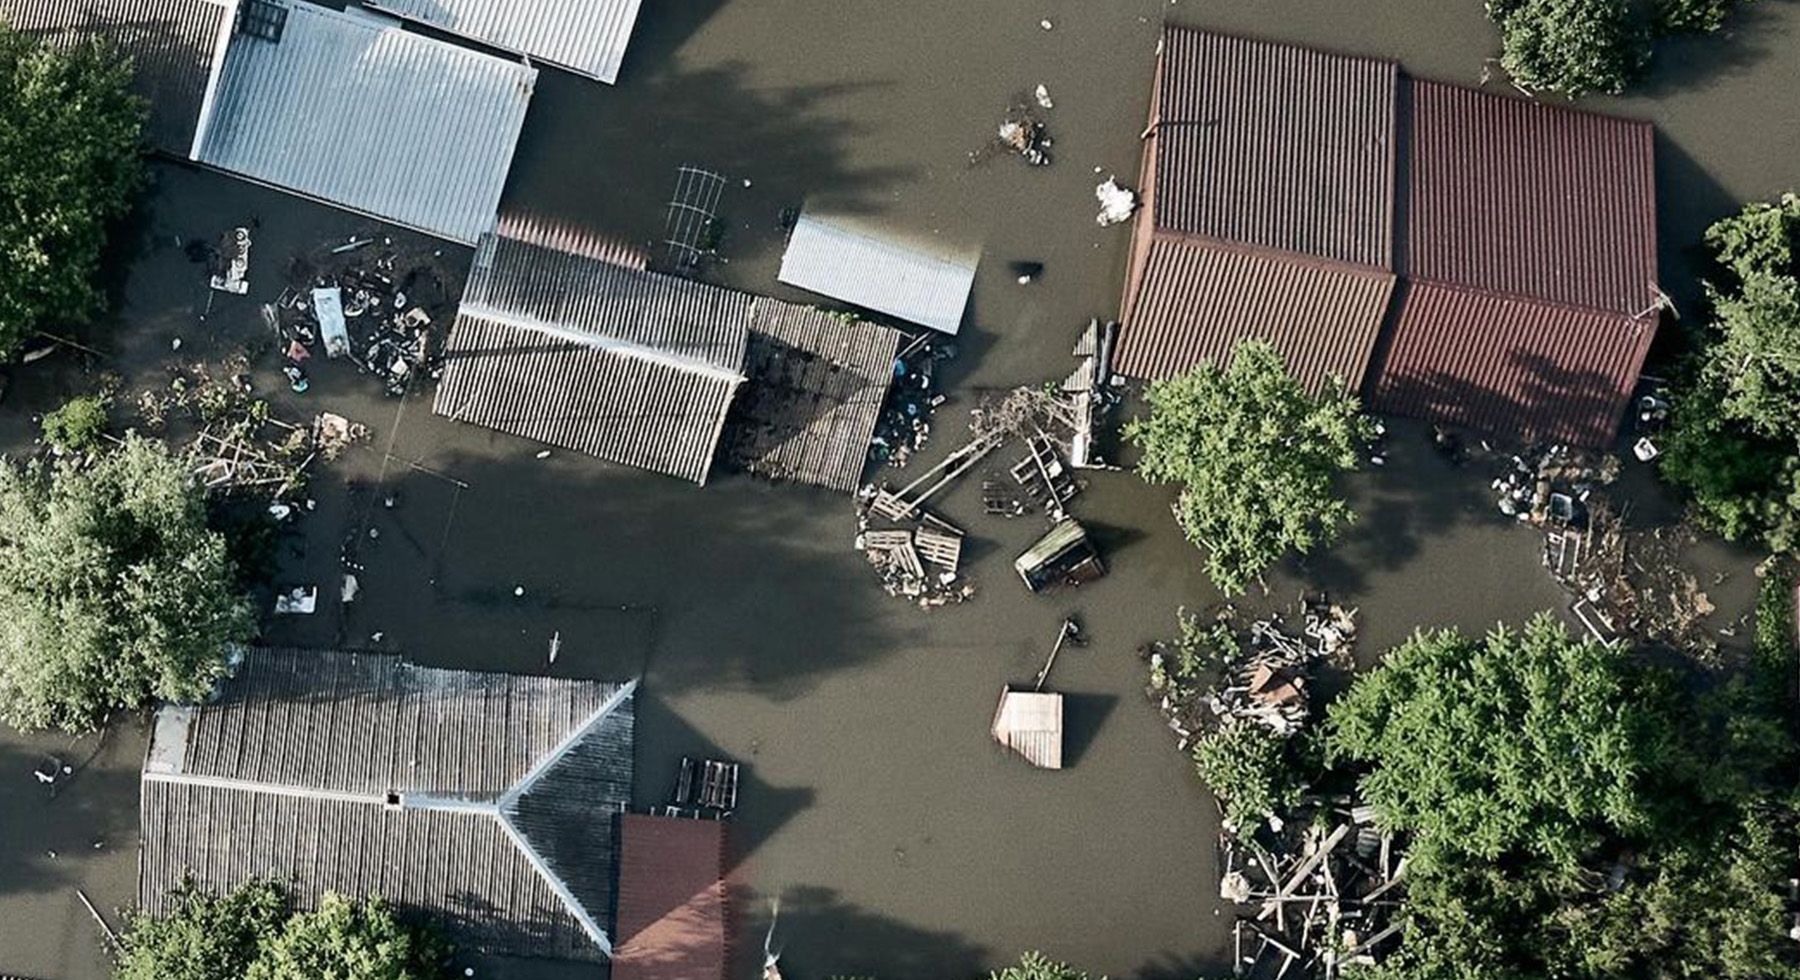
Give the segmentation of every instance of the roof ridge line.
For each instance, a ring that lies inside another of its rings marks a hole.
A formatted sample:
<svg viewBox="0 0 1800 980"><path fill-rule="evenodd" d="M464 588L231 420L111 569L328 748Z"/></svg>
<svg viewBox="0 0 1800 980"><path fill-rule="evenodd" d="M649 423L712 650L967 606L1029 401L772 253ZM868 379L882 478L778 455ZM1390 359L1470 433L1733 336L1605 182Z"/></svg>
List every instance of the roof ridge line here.
<svg viewBox="0 0 1800 980"><path fill-rule="evenodd" d="M610 937L581 902L574 895L562 878L552 870L530 841L526 834L518 828L506 814L504 806L494 808L492 815L513 842L520 853L563 903L570 914L609 960L613 957L613 947Z"/></svg>
<svg viewBox="0 0 1800 980"><path fill-rule="evenodd" d="M558 762L564 757L627 698L634 694L639 682L633 679L626 682L582 723L569 733L554 747L538 759L527 773L495 799L496 805L502 811L516 802Z"/></svg>
<svg viewBox="0 0 1800 980"><path fill-rule="evenodd" d="M513 328L537 333L556 341L566 342L597 351L613 353L730 383L738 383L747 380L744 374L704 359L656 348L642 342L629 340L598 332L589 332L550 323L539 318L511 313L485 302L465 300L458 305L458 315L468 315Z"/></svg>
<svg viewBox="0 0 1800 980"><path fill-rule="evenodd" d="M1540 297L1488 287L1464 285L1445 280L1396 274L1398 283L1409 287L1414 284L1437 289L1445 289L1488 298L1551 307L1580 314L1615 318L1637 324L1656 321L1660 305L1653 303L1646 312L1634 313L1599 307L1584 303ZM1653 281L1647 284L1656 293L1662 293L1660 286Z"/></svg>
<svg viewBox="0 0 1800 980"><path fill-rule="evenodd" d="M380 794L315 788L295 785L187 772L161 772L145 770L141 772L141 780L279 796L337 802L376 805L385 805L385 796Z"/></svg>

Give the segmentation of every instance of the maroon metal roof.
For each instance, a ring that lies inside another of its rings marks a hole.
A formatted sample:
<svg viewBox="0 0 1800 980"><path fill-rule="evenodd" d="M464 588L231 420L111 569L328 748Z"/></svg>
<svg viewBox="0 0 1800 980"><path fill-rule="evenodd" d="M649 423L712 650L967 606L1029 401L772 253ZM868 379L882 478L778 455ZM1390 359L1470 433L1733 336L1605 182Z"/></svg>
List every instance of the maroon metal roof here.
<svg viewBox="0 0 1800 980"><path fill-rule="evenodd" d="M1374 410L1471 427L1521 443L1544 440L1596 447L1610 444L1655 333L1655 318L1633 319L1624 315L1503 297L1489 293L1422 283L1403 284L1390 343L1369 398Z"/></svg>
<svg viewBox="0 0 1800 980"><path fill-rule="evenodd" d="M1150 243L1131 313L1122 330L1116 368L1125 376L1160 379L1177 375L1204 361L1222 363L1242 338L1267 339L1283 356L1291 373L1312 391L1322 390L1330 376L1342 378L1353 390L1360 386L1377 338L1394 280L1390 273L1226 246L1161 232Z"/></svg>
<svg viewBox="0 0 1800 980"><path fill-rule="evenodd" d="M1335 55L1294 47L1171 27L1164 34L1153 123L1157 165L1150 202L1156 227L1250 245L1383 268L1392 267L1398 65L1392 62Z"/></svg>
<svg viewBox="0 0 1800 980"><path fill-rule="evenodd" d="M1657 270L1653 132L1652 125L1540 104L1422 80L1411 84L1410 141L1406 195L1406 249L1401 272L1411 279L1451 284L1618 313L1637 314L1651 306Z"/></svg>
<svg viewBox="0 0 1800 980"><path fill-rule="evenodd" d="M612 975L614 980L724 980L728 956L725 899L725 824L718 821L629 814L620 816L622 847Z"/></svg>

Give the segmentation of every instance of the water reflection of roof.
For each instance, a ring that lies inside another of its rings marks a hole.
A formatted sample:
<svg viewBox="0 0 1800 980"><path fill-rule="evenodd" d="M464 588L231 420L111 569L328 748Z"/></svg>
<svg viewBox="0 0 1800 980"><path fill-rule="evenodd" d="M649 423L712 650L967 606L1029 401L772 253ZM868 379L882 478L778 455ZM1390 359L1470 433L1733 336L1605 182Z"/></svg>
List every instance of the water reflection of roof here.
<svg viewBox="0 0 1800 980"><path fill-rule="evenodd" d="M437 916L459 940L494 952L598 961L610 953L616 816L631 803L635 685L426 668L384 655L261 649L250 653L217 702L195 707L167 706L159 712L142 779L140 904L154 912L186 874L207 888L230 889L258 877L289 884L303 908L328 890L354 896L373 895Z"/></svg>

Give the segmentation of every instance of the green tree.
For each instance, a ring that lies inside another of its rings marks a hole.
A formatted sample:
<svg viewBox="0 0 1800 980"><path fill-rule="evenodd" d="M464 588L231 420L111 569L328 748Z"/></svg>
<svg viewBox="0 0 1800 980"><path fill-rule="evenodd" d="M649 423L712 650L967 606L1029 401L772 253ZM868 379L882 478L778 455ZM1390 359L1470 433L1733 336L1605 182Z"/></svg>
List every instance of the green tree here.
<svg viewBox="0 0 1800 980"><path fill-rule="evenodd" d="M83 452L98 448L107 425L111 400L105 394L72 397L57 409L45 414L42 421L42 430L45 442L63 452Z"/></svg>
<svg viewBox="0 0 1800 980"><path fill-rule="evenodd" d="M1355 516L1333 487L1337 476L1358 466L1359 452L1371 435L1371 424L1359 414L1357 400L1341 388L1313 396L1288 374L1279 353L1262 341L1240 342L1227 369L1203 363L1181 377L1151 383L1147 393L1151 415L1129 422L1125 435L1144 451L1137 470L1146 481L1182 485L1175 512L1188 539L1206 550L1206 572L1226 595L1238 594L1290 549L1304 552L1330 543Z"/></svg>
<svg viewBox="0 0 1800 980"><path fill-rule="evenodd" d="M122 936L115 980L241 980L257 957L264 937L274 934L287 914L286 898L278 887L266 881L253 881L227 896L216 896L185 883L168 897L169 911L160 917L140 913L131 917Z"/></svg>
<svg viewBox="0 0 1800 980"><path fill-rule="evenodd" d="M1028 952L1023 955L1019 963L992 973L989 980L1088 980L1088 974L1049 958L1038 952Z"/></svg>
<svg viewBox="0 0 1800 980"><path fill-rule="evenodd" d="M102 309L104 299L96 281L109 225L127 212L143 178L140 139L144 116L144 103L130 92L130 65L97 42L65 47L50 46L0 23L0 269L0 360L10 359L26 337L46 326L85 322Z"/></svg>
<svg viewBox="0 0 1800 980"><path fill-rule="evenodd" d="M69 730L88 729L114 708L141 706L152 699L193 700L206 696L226 669L227 648L254 635L254 621L246 600L235 591L224 539L206 527L203 496L182 460L171 456L161 444L129 435L122 446L85 465L66 458L53 466L0 464L0 719L25 730L53 726Z"/></svg>
<svg viewBox="0 0 1800 980"><path fill-rule="evenodd" d="M244 980L420 980L445 976L446 948L430 933L406 926L380 898L358 903L334 894L326 894L313 911L295 915L263 945L261 953L244 976Z"/></svg>
<svg viewBox="0 0 1800 980"><path fill-rule="evenodd" d="M1252 830L1271 814L1279 814L1299 802L1305 783L1298 775L1298 765L1287 750L1288 740L1263 726L1243 720L1228 720L1218 729L1201 737L1194 747L1193 756L1199 775L1224 805L1226 823L1235 830Z"/></svg>
<svg viewBox="0 0 1800 980"><path fill-rule="evenodd" d="M1640 74L1650 55L1650 36L1630 0L1512 0L1490 3L1488 10L1500 28L1502 43L1501 65L1519 85L1529 90L1561 93L1572 98L1595 92L1618 94Z"/></svg>
<svg viewBox="0 0 1800 980"><path fill-rule="evenodd" d="M1643 831L1652 817L1644 786L1665 720L1634 674L1626 652L1589 640L1575 640L1547 613L1531 620L1521 632L1500 627L1479 641L1451 629L1418 634L1391 652L1327 711L1327 748L1332 759L1368 766L1360 788L1391 828L1413 832L1414 862L1428 868L1462 854L1486 862L1517 852L1573 872L1610 833Z"/></svg>

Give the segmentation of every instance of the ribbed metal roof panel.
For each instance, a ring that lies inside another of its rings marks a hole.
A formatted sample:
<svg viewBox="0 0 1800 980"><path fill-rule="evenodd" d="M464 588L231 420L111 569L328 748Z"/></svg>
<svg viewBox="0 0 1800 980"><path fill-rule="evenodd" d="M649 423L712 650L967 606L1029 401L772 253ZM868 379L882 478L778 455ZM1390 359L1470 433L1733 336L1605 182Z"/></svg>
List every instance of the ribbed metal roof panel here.
<svg viewBox="0 0 1800 980"><path fill-rule="evenodd" d="M1407 243L1404 273L1412 278L1625 314L1639 314L1651 306L1656 272L1654 132L1650 124L1539 104L1439 83L1413 82L1411 88L1411 140L1407 184Z"/></svg>
<svg viewBox="0 0 1800 980"><path fill-rule="evenodd" d="M378 0L373 5L399 15L500 48L525 55L608 83L615 83L640 6L640 0L416 0Z"/></svg>
<svg viewBox="0 0 1800 980"><path fill-rule="evenodd" d="M371 215L470 244L491 227L536 79L535 69L401 29L397 24L368 13L340 12L290 0L259 0L286 10L286 23L277 42L238 32L231 40L221 69L210 120L206 121L198 156L202 162Z"/></svg>
<svg viewBox="0 0 1800 980"><path fill-rule="evenodd" d="M622 858L618 889L618 926L612 980L723 980L728 974L728 938L725 876L727 823L720 821L628 814L621 817Z"/></svg>
<svg viewBox="0 0 1800 980"><path fill-rule="evenodd" d="M718 444L727 411L740 379L610 347L591 346L465 312L453 324L446 346L446 365L432 404L434 413L622 464L704 483Z"/></svg>
<svg viewBox="0 0 1800 980"><path fill-rule="evenodd" d="M611 262L506 237L488 235L481 238L461 303L464 312L535 322L652 348L678 357L691 358L733 373L742 373L752 298L746 294L699 282L632 269Z"/></svg>
<svg viewBox="0 0 1800 980"><path fill-rule="evenodd" d="M161 151L184 158L189 156L220 34L230 10L226 5L208 0L0 0L0 20L22 33L43 37L57 44L69 44L96 38L109 42L133 60L134 91L148 102L147 142Z"/></svg>
<svg viewBox="0 0 1800 980"><path fill-rule="evenodd" d="M1159 69L1158 119L1153 120L1156 158L1153 219L1158 228L1385 269L1392 267L1398 66L1392 62L1329 54L1295 47L1172 27L1165 31Z"/></svg>
<svg viewBox="0 0 1800 980"><path fill-rule="evenodd" d="M1116 369L1126 376L1155 379L1176 376L1202 362L1225 363L1239 341L1252 337L1267 341L1285 358L1289 371L1311 391L1323 390L1334 375L1353 390L1361 383L1380 330L1394 281L1390 273L1328 264L1159 234L1150 246L1138 296L1122 329Z"/></svg>
<svg viewBox="0 0 1800 980"><path fill-rule="evenodd" d="M778 277L781 282L953 335L958 331L973 284L978 256L954 251L924 249L877 236L843 221L805 213L801 214L784 253Z"/></svg>
<svg viewBox="0 0 1800 980"><path fill-rule="evenodd" d="M1431 284L1409 283L1402 290L1392 339L1372 387L1371 402L1375 410L1474 428L1522 443L1546 440L1600 448L1610 445L1655 333L1655 318L1642 319Z"/></svg>

